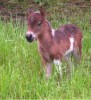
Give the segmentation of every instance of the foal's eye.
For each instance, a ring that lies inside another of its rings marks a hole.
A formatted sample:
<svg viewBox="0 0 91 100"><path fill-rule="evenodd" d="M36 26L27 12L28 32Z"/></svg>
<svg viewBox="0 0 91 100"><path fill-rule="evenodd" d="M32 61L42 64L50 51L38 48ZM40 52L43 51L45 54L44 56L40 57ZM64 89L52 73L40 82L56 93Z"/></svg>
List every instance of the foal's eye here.
<svg viewBox="0 0 91 100"><path fill-rule="evenodd" d="M40 22L39 21L37 25L40 26L41 26L42 23Z"/></svg>

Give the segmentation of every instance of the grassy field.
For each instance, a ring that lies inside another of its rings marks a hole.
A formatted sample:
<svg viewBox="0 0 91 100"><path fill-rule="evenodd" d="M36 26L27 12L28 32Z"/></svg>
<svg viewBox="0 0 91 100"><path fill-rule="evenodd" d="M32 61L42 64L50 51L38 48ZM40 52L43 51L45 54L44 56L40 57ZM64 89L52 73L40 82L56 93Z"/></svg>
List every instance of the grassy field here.
<svg viewBox="0 0 91 100"><path fill-rule="evenodd" d="M52 20L51 22L53 27L56 28L61 24L69 23L73 23L79 26L81 29L83 33L83 52L82 59L81 63L77 69L75 70L71 79L67 79L65 73L65 63L63 66L63 71L64 75L62 80L60 81L57 74L55 74L56 71L54 67L53 68L53 72L51 78L48 80L46 80L44 74L41 63L40 57L38 53L37 46L37 42L31 43L31 44L26 41L25 37L26 27L26 23L22 25L19 21L16 21L16 23L13 23L12 20L9 22L4 22L0 21L0 99L73 99L71 100L80 99L91 99L91 25L89 22L90 15L89 13L85 13L85 14L80 16L66 17L63 14L62 19L57 19L57 15L55 16L50 16Z"/></svg>

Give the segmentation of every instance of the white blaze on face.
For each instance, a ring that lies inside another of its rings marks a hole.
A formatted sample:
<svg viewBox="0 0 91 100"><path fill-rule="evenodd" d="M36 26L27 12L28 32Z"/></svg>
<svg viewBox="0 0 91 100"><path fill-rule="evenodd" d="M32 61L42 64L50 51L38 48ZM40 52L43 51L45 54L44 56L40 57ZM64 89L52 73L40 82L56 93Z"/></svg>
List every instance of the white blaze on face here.
<svg viewBox="0 0 91 100"><path fill-rule="evenodd" d="M70 42L70 46L69 50L66 51L65 55L66 55L72 52L73 51L74 43L74 38L72 37L69 38Z"/></svg>
<svg viewBox="0 0 91 100"><path fill-rule="evenodd" d="M59 73L61 78L62 78L62 67L61 69L62 63L59 61L61 60L55 59L54 58L54 63L58 73Z"/></svg>
<svg viewBox="0 0 91 100"><path fill-rule="evenodd" d="M55 35L55 31L56 30L52 29L52 34L53 38Z"/></svg>
<svg viewBox="0 0 91 100"><path fill-rule="evenodd" d="M32 35L33 38L36 38L36 35L31 31L27 31L26 34L28 36Z"/></svg>

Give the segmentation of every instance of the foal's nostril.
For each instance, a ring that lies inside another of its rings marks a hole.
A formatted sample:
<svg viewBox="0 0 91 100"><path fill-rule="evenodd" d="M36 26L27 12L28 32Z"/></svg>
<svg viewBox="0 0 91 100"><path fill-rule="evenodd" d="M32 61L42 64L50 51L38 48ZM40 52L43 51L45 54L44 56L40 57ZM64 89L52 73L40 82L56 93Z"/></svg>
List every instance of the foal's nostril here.
<svg viewBox="0 0 91 100"><path fill-rule="evenodd" d="M31 33L30 36L28 33L26 36L27 41L28 40L32 38L32 37Z"/></svg>
<svg viewBox="0 0 91 100"><path fill-rule="evenodd" d="M28 36L31 38L32 38L32 35Z"/></svg>

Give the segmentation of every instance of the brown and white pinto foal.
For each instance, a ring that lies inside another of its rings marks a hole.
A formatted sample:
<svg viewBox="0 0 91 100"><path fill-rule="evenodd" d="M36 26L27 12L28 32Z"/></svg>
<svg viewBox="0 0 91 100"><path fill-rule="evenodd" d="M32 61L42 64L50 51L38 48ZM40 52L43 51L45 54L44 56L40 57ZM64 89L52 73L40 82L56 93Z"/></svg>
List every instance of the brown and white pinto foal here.
<svg viewBox="0 0 91 100"><path fill-rule="evenodd" d="M51 66L52 62L54 63L59 72L61 77L62 77L62 73L61 64L62 59L64 59L69 62L70 54L71 54L76 58L74 59L79 60L81 58L81 54L82 44L81 45L82 38L82 34L79 28L78 29L75 25L69 24L67 24L62 26L56 30L51 28L51 27L49 23L45 18L44 10L42 9L41 8L39 12L35 12L31 10L29 11L28 16L28 31L26 33L26 38L29 42L33 42L32 41L37 39L38 41L39 52L40 52L43 64L47 67L45 67L46 71L46 77L48 78L51 74Z"/></svg>

